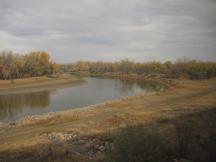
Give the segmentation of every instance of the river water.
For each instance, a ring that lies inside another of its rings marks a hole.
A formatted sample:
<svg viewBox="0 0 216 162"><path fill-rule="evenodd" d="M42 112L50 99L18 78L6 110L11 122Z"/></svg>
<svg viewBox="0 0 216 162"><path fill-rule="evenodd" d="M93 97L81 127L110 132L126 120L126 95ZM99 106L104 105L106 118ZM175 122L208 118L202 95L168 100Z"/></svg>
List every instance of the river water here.
<svg viewBox="0 0 216 162"><path fill-rule="evenodd" d="M95 78L90 77L84 78L87 82L84 84L67 86L63 87L58 87L48 90L31 92L19 93L11 93L4 95L0 95L0 122L7 122L15 120L30 115L37 115L50 112L70 109L82 107L103 102L121 98L123 97L135 95L142 93L146 93L154 91L157 91L161 89L161 85L155 83L149 82L125 81L113 79Z"/></svg>

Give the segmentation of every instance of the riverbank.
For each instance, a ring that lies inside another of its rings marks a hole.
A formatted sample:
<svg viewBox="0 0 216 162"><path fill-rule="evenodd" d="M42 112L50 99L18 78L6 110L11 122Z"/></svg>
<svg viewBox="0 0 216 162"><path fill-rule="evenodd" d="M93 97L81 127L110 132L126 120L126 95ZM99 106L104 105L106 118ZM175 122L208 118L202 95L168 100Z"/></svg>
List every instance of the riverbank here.
<svg viewBox="0 0 216 162"><path fill-rule="evenodd" d="M167 129L172 127L173 121L177 118L181 118L185 116L190 116L193 114L205 111L215 110L216 100L216 82L215 78L210 80L201 80L197 81L185 80L176 80L170 89L164 92L159 92L146 95L140 95L102 104L80 109L70 110L62 112L51 113L47 115L18 121L18 123L2 124L0 130L0 157L6 161L13 161L13 159L22 159L22 161L27 161L33 157L37 157L38 161L42 161L51 154L61 157L65 157L67 152L71 152L71 155L81 158L91 158L102 152L98 147L99 152L93 154L88 152L92 150L86 148L93 139L97 141L101 134L109 134L114 130L121 127L124 127L129 124L150 125L160 122L164 124L163 129ZM199 121L199 116L195 119ZM98 143L99 147L102 145ZM104 148L100 147L102 151Z"/></svg>
<svg viewBox="0 0 216 162"><path fill-rule="evenodd" d="M0 95L2 94L19 93L30 92L35 91L46 90L61 86L72 85L74 85L86 82L82 79L83 78L74 75L64 74L63 75L55 76L47 76L35 77L19 79L9 80L0 80Z"/></svg>
<svg viewBox="0 0 216 162"><path fill-rule="evenodd" d="M154 82L162 84L166 87L169 87L171 83L172 84L175 79L176 81L176 77L171 77L167 75L163 74L145 74L147 75L132 74L114 73L93 73L85 72L82 72L78 73L71 73L78 76L87 76L94 77L105 78L118 79L122 80L137 81Z"/></svg>

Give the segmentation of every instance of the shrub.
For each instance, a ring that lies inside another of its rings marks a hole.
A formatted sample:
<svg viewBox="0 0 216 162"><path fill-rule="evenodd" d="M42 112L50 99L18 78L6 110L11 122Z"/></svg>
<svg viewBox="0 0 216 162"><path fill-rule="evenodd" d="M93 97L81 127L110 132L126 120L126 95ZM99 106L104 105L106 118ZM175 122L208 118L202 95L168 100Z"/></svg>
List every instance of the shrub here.
<svg viewBox="0 0 216 162"><path fill-rule="evenodd" d="M170 152L170 150L168 144L165 139L161 137L157 130L131 126L121 130L114 142L114 148L108 152L103 161L116 162L158 162L169 161L168 158L168 152Z"/></svg>

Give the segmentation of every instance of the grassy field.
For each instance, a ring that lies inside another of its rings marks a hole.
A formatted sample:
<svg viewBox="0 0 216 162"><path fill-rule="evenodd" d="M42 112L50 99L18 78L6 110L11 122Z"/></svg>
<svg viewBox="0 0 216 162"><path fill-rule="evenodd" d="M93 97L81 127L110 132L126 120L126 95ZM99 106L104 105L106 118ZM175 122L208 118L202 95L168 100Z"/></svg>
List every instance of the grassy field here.
<svg viewBox="0 0 216 162"><path fill-rule="evenodd" d="M77 84L85 81L83 80L79 77L72 75L62 74L64 75L54 76L49 76L35 77L19 79L9 80L0 80L0 94L6 94L11 92L9 91L13 91L13 93L19 93L25 91L33 91L43 89L47 89L68 84Z"/></svg>
<svg viewBox="0 0 216 162"><path fill-rule="evenodd" d="M199 123L198 121L206 118L199 115L193 115L205 112L214 111L216 107L216 82L215 78L210 80L202 80L198 81L184 80L175 80L172 85L167 91L146 95L141 95L127 98L90 107L62 112L49 114L41 117L22 120L13 125L9 124L0 124L0 159L4 159L6 162L17 161L32 161L33 159L36 161L47 161L48 157L56 156L57 162L59 157L61 157L61 161L69 155L73 155L70 160L76 157L76 161L86 161L86 159L91 159L93 155L90 155L87 145L97 138L101 137L101 134L112 134L118 128L133 124L143 125L144 126L159 125L162 132L172 128L174 121L186 118L183 121L190 118ZM94 156L101 156L95 153ZM109 142L109 137L105 137ZM204 131L205 126L202 130Z"/></svg>

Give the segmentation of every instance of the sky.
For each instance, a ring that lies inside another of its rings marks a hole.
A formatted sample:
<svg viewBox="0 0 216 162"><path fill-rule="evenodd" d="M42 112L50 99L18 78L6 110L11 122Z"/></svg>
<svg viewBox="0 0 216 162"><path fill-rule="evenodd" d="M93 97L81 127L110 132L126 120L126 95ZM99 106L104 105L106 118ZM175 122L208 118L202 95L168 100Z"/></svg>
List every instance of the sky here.
<svg viewBox="0 0 216 162"><path fill-rule="evenodd" d="M0 51L7 50L11 50L18 53L25 53L36 50L41 50L49 52L54 61L62 63L73 62L78 60L99 61L114 61L122 59L128 59L136 61L159 61L174 60L185 57L192 59L216 61L216 0L0 0Z"/></svg>

